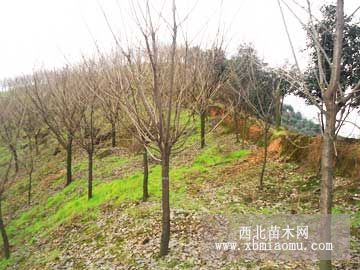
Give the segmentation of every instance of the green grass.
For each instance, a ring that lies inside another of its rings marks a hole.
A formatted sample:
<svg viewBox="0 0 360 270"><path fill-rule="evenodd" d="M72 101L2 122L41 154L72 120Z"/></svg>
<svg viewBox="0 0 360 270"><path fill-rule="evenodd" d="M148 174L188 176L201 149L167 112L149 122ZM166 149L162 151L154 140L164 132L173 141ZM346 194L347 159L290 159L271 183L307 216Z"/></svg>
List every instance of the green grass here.
<svg viewBox="0 0 360 270"><path fill-rule="evenodd" d="M235 151L230 153L230 154L225 157L226 160L230 161L242 158L248 155L250 152L249 150L242 149Z"/></svg>
<svg viewBox="0 0 360 270"><path fill-rule="evenodd" d="M103 204L112 202L119 203L127 199L132 200L137 200L141 198L141 188L142 174L136 173L131 176L123 179L118 179L111 182L101 183L97 179L94 184L94 195L92 199L88 201L86 192L87 190L86 181L82 180L75 181L67 187L49 198L47 202L44 206L40 205L34 207L22 214L18 219L11 222L8 230L10 234L15 237L18 232L18 228L22 228L19 238L28 237L40 234L44 236L60 225L65 223L79 216L86 216L90 215L96 218L98 211L98 206ZM155 192L158 185L154 181L150 181L149 192ZM155 169L150 176L152 178L159 169ZM42 215L46 212L46 216Z"/></svg>
<svg viewBox="0 0 360 270"><path fill-rule="evenodd" d="M0 151L1 155L0 158L2 159L7 156L9 156L10 152L9 154L8 148L2 145L0 145Z"/></svg>
<svg viewBox="0 0 360 270"><path fill-rule="evenodd" d="M225 163L230 162L234 160L239 159L249 154L250 152L249 150L245 150L243 149L232 152L226 155L225 156L220 153L218 147L216 146L211 146L213 147L208 147L203 150L201 154L197 157L193 163L193 165L198 166L212 166L221 163Z"/></svg>
<svg viewBox="0 0 360 270"><path fill-rule="evenodd" d="M342 207L338 206L332 208L332 213L333 215L340 214L344 214L349 216L350 218L351 227L356 228L360 228L360 213L358 210L357 212L351 211ZM356 207L360 207L360 202L358 202Z"/></svg>
<svg viewBox="0 0 360 270"><path fill-rule="evenodd" d="M0 145L0 165L4 165L7 164L10 158L10 153L6 147ZM0 169L1 171L1 167Z"/></svg>
<svg viewBox="0 0 360 270"><path fill-rule="evenodd" d="M9 259L4 259L0 260L0 269L8 269L6 268L12 265L16 262L14 257L10 257Z"/></svg>
<svg viewBox="0 0 360 270"><path fill-rule="evenodd" d="M271 129L272 137L271 135L271 140L273 140L283 136L287 135L289 132L282 127L279 129Z"/></svg>
<svg viewBox="0 0 360 270"><path fill-rule="evenodd" d="M116 168L126 164L130 161L127 157L109 156L100 160L96 158L94 163L93 168L96 173L105 173L111 171ZM74 173L81 172L86 172L88 168L88 161L86 157L78 162L73 166L73 171Z"/></svg>
<svg viewBox="0 0 360 270"><path fill-rule="evenodd" d="M222 161L222 157L218 154L217 148L214 146L210 147L208 147L203 150L201 154L197 157L193 163L193 165L198 166L208 166L213 165Z"/></svg>
<svg viewBox="0 0 360 270"><path fill-rule="evenodd" d="M360 211L356 211L354 214L352 211L351 216L352 227L353 225L356 228L360 228ZM358 202L357 205L358 208L360 208L360 202Z"/></svg>

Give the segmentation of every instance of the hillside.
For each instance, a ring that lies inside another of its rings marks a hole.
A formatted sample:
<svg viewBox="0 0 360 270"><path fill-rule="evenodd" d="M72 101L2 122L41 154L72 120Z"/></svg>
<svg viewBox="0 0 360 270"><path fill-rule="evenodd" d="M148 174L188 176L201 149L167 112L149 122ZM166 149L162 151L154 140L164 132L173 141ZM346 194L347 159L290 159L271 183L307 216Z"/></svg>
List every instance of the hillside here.
<svg viewBox="0 0 360 270"><path fill-rule="evenodd" d="M175 0L117 1L86 0L82 1L32 1L27 7L24 3L0 4L3 22L0 67L0 270L165 270L170 269L215 270L313 270L360 270L360 139L343 137L349 127L360 132L357 122L360 110L360 7L352 1L250 1L179 1Z"/></svg>
<svg viewBox="0 0 360 270"><path fill-rule="evenodd" d="M33 191L33 202L31 206L26 206L27 190L27 178L20 175L7 193L4 209L11 246L13 253L11 259L0 261L0 269L168 269L317 269L317 263L262 261L241 261L229 262L222 260L207 260L202 258L199 244L201 240L201 227L207 214L243 213L260 214L287 213L314 213L318 211L319 181L315 171L293 162L285 162L284 155L271 155L265 178L265 188L262 192L257 189L258 176L261 168L262 148L248 140L242 149L239 144L235 144L234 135L228 132L228 127L221 126L208 136L206 149L200 150L198 143L199 132L195 131L187 141L185 150L172 157L172 168L170 174L171 236L169 257L159 258L158 253L161 225L161 196L160 179L161 169L159 163L152 160L149 181L150 198L148 202L142 202L142 184L141 155L125 147L109 148L106 142L98 152L95 162L94 198L87 200L86 157L77 151L74 172L75 181L69 186L63 189L65 173L61 155L54 155L54 148L51 140L41 145L41 155L37 162L42 166L35 172ZM359 228L360 222L358 181L347 177L337 176L335 183L334 193L335 213L350 213L352 220L352 260L334 262L338 269L357 269L359 261ZM276 152L276 144L271 144L268 149ZM294 192L298 193L297 197L292 196ZM276 141L275 134L272 141Z"/></svg>

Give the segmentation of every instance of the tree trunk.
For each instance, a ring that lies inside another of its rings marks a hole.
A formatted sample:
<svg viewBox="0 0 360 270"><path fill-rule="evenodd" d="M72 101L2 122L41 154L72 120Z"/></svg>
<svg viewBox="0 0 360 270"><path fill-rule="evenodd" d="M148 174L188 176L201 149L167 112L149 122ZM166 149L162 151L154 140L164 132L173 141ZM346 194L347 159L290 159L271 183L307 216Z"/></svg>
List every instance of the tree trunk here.
<svg viewBox="0 0 360 270"><path fill-rule="evenodd" d="M234 123L236 138L236 143L239 143L240 142L239 129L239 123L238 110L236 106L234 109Z"/></svg>
<svg viewBox="0 0 360 270"><path fill-rule="evenodd" d="M335 152L334 148L335 136L335 122L336 112L333 104L329 104L327 107L325 128L323 136L323 141L321 159L321 183L320 206L320 212L322 216L326 216L331 215L332 206L333 184L334 164ZM327 218L324 225L323 223L320 237L322 242L331 242L331 229L330 222ZM320 260L320 270L327 270L332 269L331 260ZM330 257L331 253L326 251L322 254L328 256L326 257Z"/></svg>
<svg viewBox="0 0 360 270"><path fill-rule="evenodd" d="M323 154L321 154L320 154L318 158L317 171L316 177L321 177L322 160L322 155ZM320 146L323 147L323 136L321 137ZM321 147L321 152L322 153L322 149Z"/></svg>
<svg viewBox="0 0 360 270"><path fill-rule="evenodd" d="M242 127L242 148L246 147L245 146L245 139L248 139L249 135L248 137L247 130L248 130L247 127L247 116L245 112L243 119L244 119L244 121Z"/></svg>
<svg viewBox="0 0 360 270"><path fill-rule="evenodd" d="M278 129L281 127L281 121L282 109L281 94L278 89L276 94L275 107L275 128Z"/></svg>
<svg viewBox="0 0 360 270"><path fill-rule="evenodd" d="M169 167L170 155L170 151L164 150L162 154L162 230L161 239L160 252L160 256L164 256L168 254L169 250L170 230L170 216L169 193Z"/></svg>
<svg viewBox="0 0 360 270"><path fill-rule="evenodd" d="M29 179L28 194L28 204L30 207L31 203L31 199L32 185L32 168L31 171L29 173Z"/></svg>
<svg viewBox="0 0 360 270"><path fill-rule="evenodd" d="M90 151L88 153L88 199L90 200L92 198L93 194L93 153L94 152Z"/></svg>
<svg viewBox="0 0 360 270"><path fill-rule="evenodd" d="M200 113L200 117L201 133L201 148L202 150L205 146L205 127L206 113L207 112L203 111Z"/></svg>
<svg viewBox="0 0 360 270"><path fill-rule="evenodd" d="M267 123L265 123L264 134L264 155L262 169L260 177L259 189L262 190L263 188L263 181L266 167L267 159L268 150L267 148L268 142L268 138L269 124Z"/></svg>
<svg viewBox="0 0 360 270"><path fill-rule="evenodd" d="M116 126L115 122L112 122L111 125L112 126L111 129L112 147L116 147Z"/></svg>
<svg viewBox="0 0 360 270"><path fill-rule="evenodd" d="M33 148L33 146L32 141L30 135L29 138L29 153L30 157L28 169L28 175L29 179L28 188L28 204L30 207L31 201L32 183L32 176L34 168ZM36 140L35 138L35 142L36 144Z"/></svg>
<svg viewBox="0 0 360 270"><path fill-rule="evenodd" d="M72 181L72 144L73 140L71 136L70 138L69 136L67 144L67 150L66 148L67 154L67 162L66 166L67 170L66 185L67 187Z"/></svg>
<svg viewBox="0 0 360 270"><path fill-rule="evenodd" d="M39 155L39 136L40 132L37 132L34 137L35 151L36 155Z"/></svg>
<svg viewBox="0 0 360 270"><path fill-rule="evenodd" d="M281 98L280 111L280 127L282 123L282 119L284 104L284 98L286 97L282 96Z"/></svg>
<svg viewBox="0 0 360 270"><path fill-rule="evenodd" d="M15 172L17 173L19 171L19 167L18 156L16 148L12 145L10 145L10 149L12 153L14 159L15 167Z"/></svg>
<svg viewBox="0 0 360 270"><path fill-rule="evenodd" d="M2 211L2 198L0 198L0 229L3 241L3 250L5 258L8 259L10 256L10 247L8 238L5 227L3 220Z"/></svg>
<svg viewBox="0 0 360 270"><path fill-rule="evenodd" d="M144 176L143 181L143 201L146 202L149 196L148 191L148 174L149 176L148 167L148 155L146 147L144 147L143 158L143 172Z"/></svg>

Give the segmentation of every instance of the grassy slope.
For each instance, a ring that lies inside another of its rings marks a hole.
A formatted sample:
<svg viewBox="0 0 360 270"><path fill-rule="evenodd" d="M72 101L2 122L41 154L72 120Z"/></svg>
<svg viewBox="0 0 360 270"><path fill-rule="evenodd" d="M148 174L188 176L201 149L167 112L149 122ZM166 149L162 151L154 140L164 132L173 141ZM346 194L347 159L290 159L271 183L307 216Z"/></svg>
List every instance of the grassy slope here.
<svg viewBox="0 0 360 270"><path fill-rule="evenodd" d="M38 184L35 189L36 199L32 207L19 208L7 226L13 250L12 259L0 261L0 269L59 269L102 269L110 269L116 265L118 270L132 266L136 268L163 269L179 268L194 269L207 262L197 260L194 240L197 236L196 227L202 214L211 213L288 213L293 210L306 213L314 212L317 207L318 180L309 173L299 172L296 165L280 163L276 161L270 162L265 183L267 188L261 193L256 189L259 166L260 153L241 149L232 143L233 137L219 132L210 137L207 148L201 152L193 142L197 140L197 134L190 138L187 149L174 157L171 172L171 203L173 220L172 247L170 255L165 259L158 259L157 254L160 225L160 167L157 163L151 166L149 186L150 202L141 203L142 188L141 157L128 155L119 157L115 155L96 160L96 176L93 199L88 201L86 195L86 159L77 161L74 167L74 173L77 179L68 187L60 189L64 179L64 173L56 157L37 172ZM337 212L348 212L352 214L354 228L359 225L359 215L354 215L359 206L348 201L350 196L346 189L349 185L349 180L340 178L334 199L343 206L335 208ZM26 176L9 191L15 196L25 196ZM300 190L301 209L299 209L289 196L294 188ZM283 269L282 267L270 262L270 269ZM252 263L242 262L235 265L251 267ZM221 267L231 269L235 267L232 263ZM46 187L55 190L49 194ZM267 268L269 261L262 264ZM303 266L308 270L312 266Z"/></svg>

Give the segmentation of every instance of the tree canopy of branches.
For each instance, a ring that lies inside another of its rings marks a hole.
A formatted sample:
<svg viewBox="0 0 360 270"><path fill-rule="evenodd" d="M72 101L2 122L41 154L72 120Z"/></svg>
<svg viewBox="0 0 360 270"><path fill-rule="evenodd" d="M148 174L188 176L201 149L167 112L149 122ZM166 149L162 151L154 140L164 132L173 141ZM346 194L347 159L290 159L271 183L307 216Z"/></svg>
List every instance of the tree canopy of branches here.
<svg viewBox="0 0 360 270"><path fill-rule="evenodd" d="M111 146L116 148L117 128L118 124L120 115L120 108L121 108L119 96L122 90L124 81L118 69L121 69L121 65L118 58L121 58L121 55L117 54L110 57L107 57L102 54L101 53L99 62L97 65L99 81L100 86L97 90L97 97L102 113L107 121L111 126Z"/></svg>
<svg viewBox="0 0 360 270"><path fill-rule="evenodd" d="M79 127L81 117L82 113L81 109L74 98L74 93L78 90L76 85L77 81L76 74L71 68L66 67L61 70L48 71L44 71L36 73L32 76L23 78L22 84L26 91L27 95L32 103L34 109L53 134L62 148L66 151L66 167L67 171L66 180L66 185L70 184L72 180L72 163L73 143L75 134Z"/></svg>
<svg viewBox="0 0 360 270"><path fill-rule="evenodd" d="M191 61L187 45L183 47L179 45L178 35L182 20L178 21L175 0L171 4L171 19L168 21L161 17L157 18L168 26L166 30L170 37L169 45L160 45L158 38L160 30L165 30L160 26L156 24L147 0L145 10L139 11L146 16L138 16L137 22L143 39L138 49L124 51L127 65L124 73L129 84L122 99L122 109L127 115L137 132L139 137L149 143L145 146L154 152L154 156L161 161L162 171L162 228L160 250L160 255L165 256L169 250L170 227L169 175L171 154L181 149L190 130L191 113L183 111L188 101L193 85L192 75L195 67Z"/></svg>
<svg viewBox="0 0 360 270"><path fill-rule="evenodd" d="M77 71L78 78L77 79L77 90L74 94L74 99L81 113L78 132L76 132L74 137L79 146L88 154L88 199L93 198L93 159L96 148L96 139L100 131L99 122L100 117L95 114L99 109L99 101L98 97L100 92L101 84L101 77L98 71L98 67L94 61L85 60Z"/></svg>
<svg viewBox="0 0 360 270"><path fill-rule="evenodd" d="M6 146L12 155L15 165L15 171L18 172L19 170L19 159L18 155L17 146L20 134L20 130L18 127L22 124L24 117L24 107L17 104L16 97L12 91L11 92L1 93L0 100L0 107L2 112L0 115L0 140L4 146Z"/></svg>

